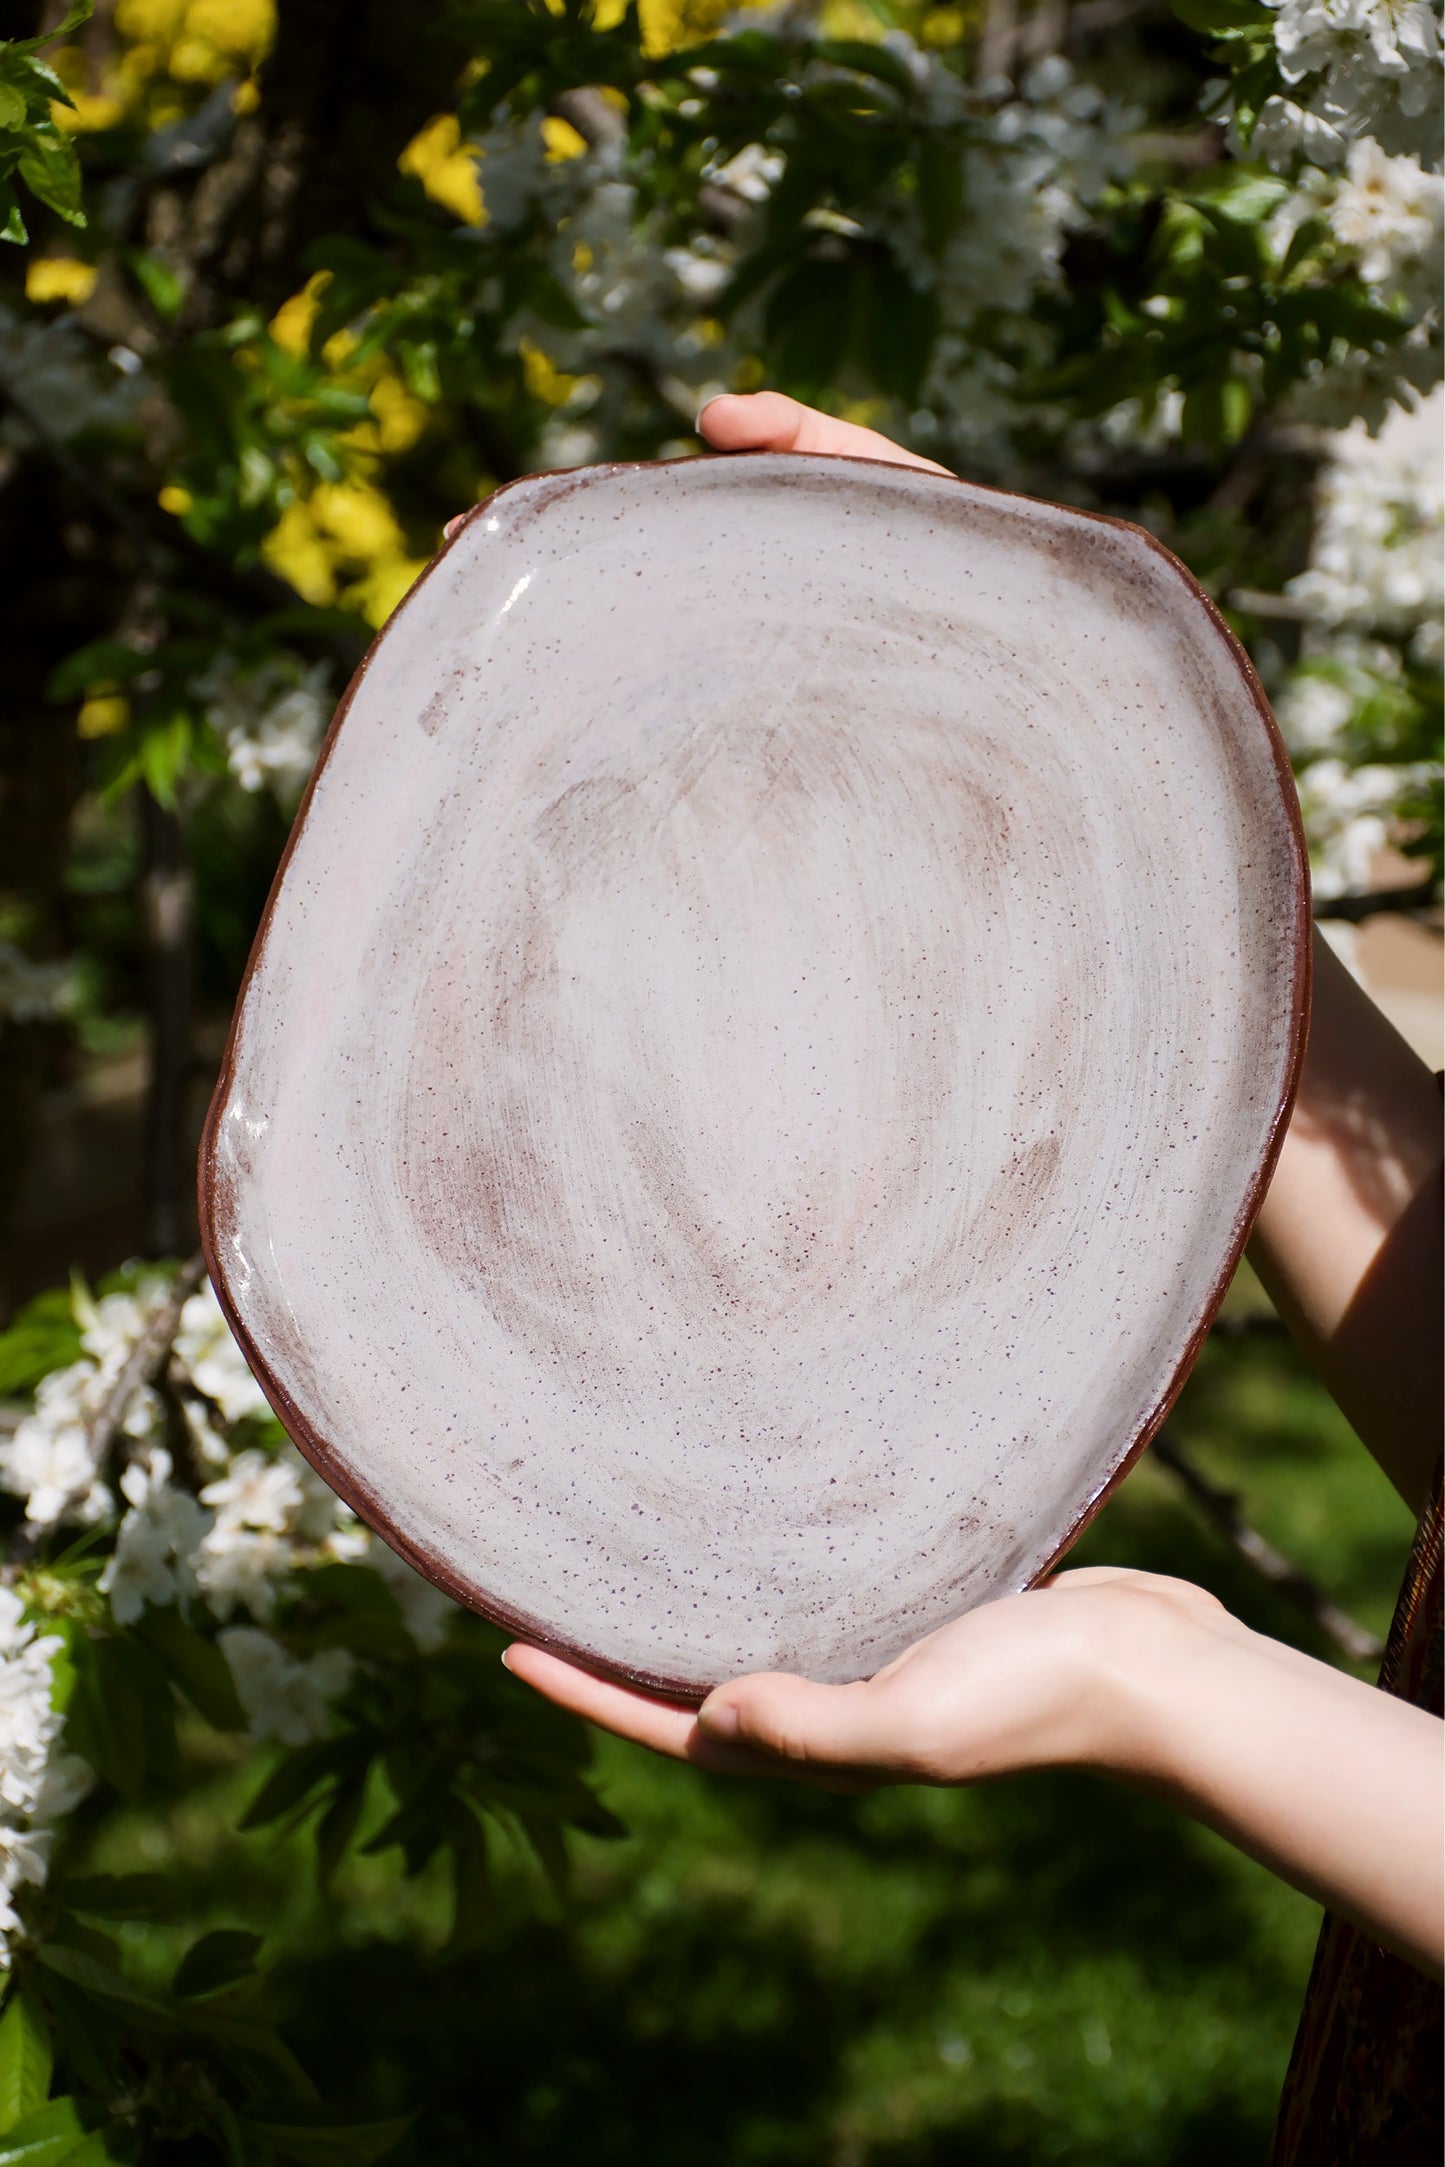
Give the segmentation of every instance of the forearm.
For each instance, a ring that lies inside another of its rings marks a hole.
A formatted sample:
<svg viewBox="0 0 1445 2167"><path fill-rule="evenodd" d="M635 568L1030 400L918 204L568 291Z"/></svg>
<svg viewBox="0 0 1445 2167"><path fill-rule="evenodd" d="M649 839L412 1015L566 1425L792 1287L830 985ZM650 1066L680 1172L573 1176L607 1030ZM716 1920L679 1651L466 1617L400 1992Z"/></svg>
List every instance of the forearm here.
<svg viewBox="0 0 1445 2167"><path fill-rule="evenodd" d="M1373 1938L1439 1976L1445 1915L1445 1727L1432 1715L1258 1635L1221 1611L1216 1620L1188 1619L1114 1665L1112 1693L1119 1712L1100 1761L1125 1780L1164 1796L1302 1890L1351 1919Z"/></svg>
<svg viewBox="0 0 1445 2167"><path fill-rule="evenodd" d="M1441 1130L1439 1093L1429 1071L1317 935L1313 1016L1297 1104L1249 1251L1264 1284L1336 1400L1413 1509L1419 1511L1439 1453L1442 1421L1440 1344L1441 1284L1440 1195Z"/></svg>

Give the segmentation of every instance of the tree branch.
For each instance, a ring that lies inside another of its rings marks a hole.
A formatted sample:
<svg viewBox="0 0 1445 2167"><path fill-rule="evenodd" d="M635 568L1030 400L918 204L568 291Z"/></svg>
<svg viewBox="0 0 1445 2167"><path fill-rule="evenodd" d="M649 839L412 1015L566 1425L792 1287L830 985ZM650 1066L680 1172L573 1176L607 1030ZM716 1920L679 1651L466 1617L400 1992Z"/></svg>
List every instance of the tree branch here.
<svg viewBox="0 0 1445 2167"><path fill-rule="evenodd" d="M1354 893L1331 897L1315 897L1312 914L1316 920L1358 924L1375 916L1392 913L1416 916L1431 912L1439 907L1434 880L1427 879L1412 886Z"/></svg>
<svg viewBox="0 0 1445 2167"><path fill-rule="evenodd" d="M1282 1554L1245 1520L1239 1495L1215 1484L1193 1463L1166 1429L1154 1439L1152 1450L1155 1460L1169 1470L1210 1522L1263 1580L1290 1599L1349 1661L1363 1665L1377 1665L1383 1654L1383 1643L1327 1595L1311 1577Z"/></svg>
<svg viewBox="0 0 1445 2167"><path fill-rule="evenodd" d="M87 1428L87 1444L95 1465L100 1467L113 1445L134 1392L153 1383L167 1362L185 1304L206 1275L203 1255L198 1250L181 1266Z"/></svg>

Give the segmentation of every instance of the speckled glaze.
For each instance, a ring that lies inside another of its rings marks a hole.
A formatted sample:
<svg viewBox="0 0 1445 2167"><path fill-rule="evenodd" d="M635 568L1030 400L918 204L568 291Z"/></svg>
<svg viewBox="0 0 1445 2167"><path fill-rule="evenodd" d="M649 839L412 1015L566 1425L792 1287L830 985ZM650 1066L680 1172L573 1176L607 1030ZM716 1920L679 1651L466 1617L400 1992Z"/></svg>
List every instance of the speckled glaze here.
<svg viewBox="0 0 1445 2167"><path fill-rule="evenodd" d="M1242 1247L1290 1106L1307 1008L1307 889L1294 802L1279 744L1247 662L1187 573L1141 531L897 466L761 455L531 478L479 507L395 614L345 698L263 922L202 1151L202 1218L213 1279L270 1398L304 1452L373 1525L440 1585L504 1623L606 1671L688 1698L747 1669L857 1678L960 1610L1030 1583L1058 1557L1170 1405Z"/></svg>

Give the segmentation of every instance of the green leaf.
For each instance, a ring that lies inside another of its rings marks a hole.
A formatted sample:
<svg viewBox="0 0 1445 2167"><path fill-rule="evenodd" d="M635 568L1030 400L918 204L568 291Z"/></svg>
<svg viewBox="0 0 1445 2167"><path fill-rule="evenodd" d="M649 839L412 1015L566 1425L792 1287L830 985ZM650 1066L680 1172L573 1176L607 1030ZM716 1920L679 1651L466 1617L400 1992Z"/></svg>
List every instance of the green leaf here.
<svg viewBox="0 0 1445 2167"><path fill-rule="evenodd" d="M51 1942L43 1945L37 1953L41 1964L93 1997L164 2028L174 2028L175 2014L165 2004L135 1985L122 1974L82 1950Z"/></svg>
<svg viewBox="0 0 1445 2167"><path fill-rule="evenodd" d="M61 1883L56 1891L61 1902L71 1910L95 1917L157 1921L174 1917L182 1904L182 1895L169 1877L159 1874L136 1873L120 1875L100 1875L81 1877Z"/></svg>
<svg viewBox="0 0 1445 2167"><path fill-rule="evenodd" d="M339 1785L316 1830L318 1878L322 1887L328 1887L355 1835L365 1803L366 1778L364 1773Z"/></svg>
<svg viewBox="0 0 1445 2167"><path fill-rule="evenodd" d="M8 2132L43 2105L49 2092L53 2057L48 2031L36 1999L18 1989L11 1997L0 2020L0 2134Z"/></svg>
<svg viewBox="0 0 1445 2167"><path fill-rule="evenodd" d="M23 246L29 239L28 233L18 201L8 183L0 179L0 240Z"/></svg>
<svg viewBox="0 0 1445 2167"><path fill-rule="evenodd" d="M136 250L128 258L130 269L159 317L166 323L173 322L184 300L186 288L180 276L157 256L146 251Z"/></svg>
<svg viewBox="0 0 1445 2167"><path fill-rule="evenodd" d="M926 245L935 258L941 256L958 227L964 206L964 169L961 146L936 130L924 137L918 152L918 207Z"/></svg>
<svg viewBox="0 0 1445 2167"><path fill-rule="evenodd" d="M78 1673L66 1714L72 1745L125 1798L136 1800L152 1782L165 1783L173 1773L176 1759L175 1710L169 1680L155 1656L135 1634L97 1638L77 1636L72 1651Z"/></svg>
<svg viewBox="0 0 1445 2167"><path fill-rule="evenodd" d="M1236 375L1205 380L1190 388L1185 395L1181 415L1181 431L1185 441L1202 441L1216 449L1233 445L1243 437L1253 416L1254 396L1250 386Z"/></svg>
<svg viewBox="0 0 1445 2167"><path fill-rule="evenodd" d="M1192 188L1189 197L1197 206L1241 224L1253 226L1263 221L1290 192L1288 183L1277 175L1244 167L1226 167L1219 170L1215 177Z"/></svg>
<svg viewBox="0 0 1445 2167"><path fill-rule="evenodd" d="M939 307L935 294L918 289L898 265L889 258L878 264L864 283L861 317L863 354L883 391L910 406L918 399L939 327Z"/></svg>
<svg viewBox="0 0 1445 2167"><path fill-rule="evenodd" d="M17 172L38 198L70 224L84 226L86 221L81 202L81 178L77 152L71 138L55 133L37 132L29 138L18 162Z"/></svg>
<svg viewBox="0 0 1445 2167"><path fill-rule="evenodd" d="M118 2156L107 2148L104 2133L87 2128L81 2117L79 2101L63 2097L31 2113L0 2138L0 2167L92 2167L92 2163L112 2161Z"/></svg>
<svg viewBox="0 0 1445 2167"><path fill-rule="evenodd" d="M9 1328L0 1335L0 1396L10 1396L34 1387L48 1372L70 1365L82 1354L80 1327L75 1320L70 1289L51 1289L33 1298L19 1310Z"/></svg>
<svg viewBox="0 0 1445 2167"><path fill-rule="evenodd" d="M484 1825L469 1805L457 1800L453 1812L451 1842L453 1878L453 1924L447 1947L459 1951L476 1946L494 1921L494 1897L488 1843Z"/></svg>
<svg viewBox="0 0 1445 2167"><path fill-rule="evenodd" d="M17 129L25 122L27 109L27 102L22 92L12 83L0 76L0 129Z"/></svg>
<svg viewBox="0 0 1445 2167"><path fill-rule="evenodd" d="M195 736L193 719L188 712L178 710L146 727L142 735L139 750L139 771L156 802L168 811L175 808L178 785L190 762Z"/></svg>
<svg viewBox="0 0 1445 2167"><path fill-rule="evenodd" d="M114 2012L52 1973L46 1982L45 1997L56 2038L58 2052L74 2081L98 2097L110 2096L122 2082L119 2043L122 2026Z"/></svg>
<svg viewBox="0 0 1445 2167"><path fill-rule="evenodd" d="M94 0L73 0L73 3L56 26L26 40L8 41L8 49L15 54L30 55L58 39L64 38L92 17Z"/></svg>
<svg viewBox="0 0 1445 2167"><path fill-rule="evenodd" d="M174 1606L150 1607L131 1630L155 1655L171 1679L201 1716L219 1731L243 1732L248 1724L228 1664L219 1647L192 1627Z"/></svg>
<svg viewBox="0 0 1445 2167"><path fill-rule="evenodd" d="M295 1749L284 1758L263 1785L238 1825L246 1831L267 1825L308 1800L313 1791L330 1777L347 1774L357 1763L370 1757L370 1745L363 1739L352 1737L320 1742Z"/></svg>
<svg viewBox="0 0 1445 2167"><path fill-rule="evenodd" d="M863 40L822 38L813 45L814 56L819 60L887 84L905 96L912 95L913 79L906 62L888 46Z"/></svg>
<svg viewBox="0 0 1445 2167"><path fill-rule="evenodd" d="M74 110L74 102L62 79L48 63L32 56L20 58L0 53L0 74L13 82L17 88L27 91L45 105L54 101Z"/></svg>
<svg viewBox="0 0 1445 2167"><path fill-rule="evenodd" d="M122 640L102 639L88 644L70 654L50 673L45 690L46 701L59 704L103 687L121 687L155 666L155 657Z"/></svg>
<svg viewBox="0 0 1445 2167"><path fill-rule="evenodd" d="M320 2122L313 2123L250 2122L247 2126L266 2138L280 2158L299 2167L367 2167L393 2149L412 2125L416 2117L408 2116L367 2123Z"/></svg>
<svg viewBox="0 0 1445 2167"><path fill-rule="evenodd" d="M815 397L832 382L846 355L853 328L854 282L850 263L830 258L815 258L804 261L778 283L769 298L764 318L774 366L781 388L805 399Z"/></svg>
<svg viewBox="0 0 1445 2167"><path fill-rule="evenodd" d="M256 1933L235 1929L217 1929L203 1936L192 1945L180 1962L173 1977L172 1989L177 1998L188 1999L213 1993L254 1972L263 1937Z"/></svg>

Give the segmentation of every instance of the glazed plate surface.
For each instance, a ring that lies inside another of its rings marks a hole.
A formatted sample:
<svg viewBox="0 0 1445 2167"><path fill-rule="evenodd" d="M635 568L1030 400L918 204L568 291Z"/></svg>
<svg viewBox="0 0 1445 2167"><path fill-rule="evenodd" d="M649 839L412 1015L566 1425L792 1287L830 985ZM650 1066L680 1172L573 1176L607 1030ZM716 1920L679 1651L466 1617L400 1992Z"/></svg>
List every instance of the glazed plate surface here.
<svg viewBox="0 0 1445 2167"><path fill-rule="evenodd" d="M1307 889L1284 757L1247 664L1187 574L1139 531L902 467L763 455L534 477L477 509L388 624L342 705L261 930L202 1152L202 1219L213 1277L257 1372L296 1442L369 1521L442 1586L533 1639L685 1698L738 1671L784 1667L833 1681L866 1675L954 1613L1030 1582L1056 1558L1164 1414L1241 1251L1293 1090L1307 999Z"/></svg>

